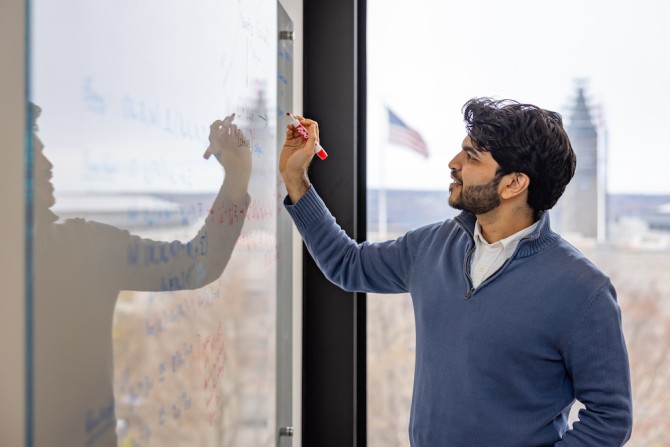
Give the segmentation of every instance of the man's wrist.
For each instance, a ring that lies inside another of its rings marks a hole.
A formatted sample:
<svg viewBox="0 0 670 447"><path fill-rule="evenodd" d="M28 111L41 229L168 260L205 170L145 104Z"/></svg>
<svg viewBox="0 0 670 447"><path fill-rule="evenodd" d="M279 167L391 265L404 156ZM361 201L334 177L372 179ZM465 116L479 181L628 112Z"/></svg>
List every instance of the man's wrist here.
<svg viewBox="0 0 670 447"><path fill-rule="evenodd" d="M289 197L292 203L295 204L305 195L310 188L311 184L306 174L302 176L293 177L285 176L284 181Z"/></svg>

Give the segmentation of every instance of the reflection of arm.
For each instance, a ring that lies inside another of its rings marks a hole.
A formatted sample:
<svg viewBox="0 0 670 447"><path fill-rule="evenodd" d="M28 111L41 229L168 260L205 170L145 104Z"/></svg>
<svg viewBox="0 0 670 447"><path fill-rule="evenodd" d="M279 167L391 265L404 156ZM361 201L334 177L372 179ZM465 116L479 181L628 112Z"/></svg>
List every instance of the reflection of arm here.
<svg viewBox="0 0 670 447"><path fill-rule="evenodd" d="M291 205L289 197L284 202L287 210L293 219L316 263L329 280L346 290L385 293L400 293L409 291L413 264L425 229L410 233L396 240L382 243L358 243L353 240L339 227L312 186L307 191L295 205Z"/></svg>
<svg viewBox="0 0 670 447"><path fill-rule="evenodd" d="M86 223L91 245L98 248L100 258L101 269L106 271L102 278L109 278L117 289L151 291L194 289L204 286L220 277L229 261L243 227L250 200L247 194L233 198L222 187L203 226L189 242L176 241L167 242L144 239L112 226L90 222Z"/></svg>
<svg viewBox="0 0 670 447"><path fill-rule="evenodd" d="M203 227L191 241L185 244L177 241L168 243L133 238L128 246L128 257L130 271L127 277L129 281L125 288L133 290L175 290L199 288L219 278L229 260L246 218L246 214L250 201L247 191L251 173L252 164L249 142L245 135L234 123L235 114L231 114L222 120L215 120L210 127L208 152L212 153L225 171L224 181Z"/></svg>
<svg viewBox="0 0 670 447"><path fill-rule="evenodd" d="M631 435L632 415L631 388L627 352L621 326L621 320L619 308L616 302L614 289L608 281L587 303L583 313L574 323L574 329L562 348L567 369L572 378L575 397L587 407L579 412L579 421L564 435L563 440L557 443L555 447L584 446L622 446Z"/></svg>

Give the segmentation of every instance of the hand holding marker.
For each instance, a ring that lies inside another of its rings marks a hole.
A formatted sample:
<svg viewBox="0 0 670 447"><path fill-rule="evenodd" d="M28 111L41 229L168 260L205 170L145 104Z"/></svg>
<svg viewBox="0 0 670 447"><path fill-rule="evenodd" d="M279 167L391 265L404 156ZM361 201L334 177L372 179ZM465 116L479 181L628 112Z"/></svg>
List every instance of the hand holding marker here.
<svg viewBox="0 0 670 447"><path fill-rule="evenodd" d="M295 130L300 134L304 141L307 141L309 136L306 128L290 113L286 112L287 116L291 118L292 122L291 123ZM321 160L325 160L328 156L326 152L317 140L314 150L316 154Z"/></svg>
<svg viewBox="0 0 670 447"><path fill-rule="evenodd" d="M235 113L234 113L224 119L222 123L215 128L220 134L229 134L227 135L235 134L240 131L235 125L230 126L235 117ZM204 159L209 159L213 153L211 151L211 143L203 154ZM211 126L213 126L217 123L216 123Z"/></svg>

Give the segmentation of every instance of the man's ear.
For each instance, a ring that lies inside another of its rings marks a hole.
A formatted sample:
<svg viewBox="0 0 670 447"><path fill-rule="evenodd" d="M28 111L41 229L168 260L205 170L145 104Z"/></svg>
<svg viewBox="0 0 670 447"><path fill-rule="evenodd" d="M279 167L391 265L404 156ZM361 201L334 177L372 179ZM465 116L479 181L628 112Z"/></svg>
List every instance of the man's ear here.
<svg viewBox="0 0 670 447"><path fill-rule="evenodd" d="M530 179L526 174L515 172L504 176L501 182L502 189L501 194L501 199L511 199L520 195L529 189Z"/></svg>

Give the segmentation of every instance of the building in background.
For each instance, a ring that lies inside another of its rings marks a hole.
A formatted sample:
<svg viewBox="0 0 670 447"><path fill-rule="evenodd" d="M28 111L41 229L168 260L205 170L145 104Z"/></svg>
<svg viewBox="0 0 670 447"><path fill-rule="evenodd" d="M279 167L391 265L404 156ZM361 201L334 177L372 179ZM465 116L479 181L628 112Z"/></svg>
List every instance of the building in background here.
<svg viewBox="0 0 670 447"><path fill-rule="evenodd" d="M560 201L560 224L556 226L562 234L592 239L596 239L601 241L605 239L604 230L605 226L599 222L605 218L604 200L605 196L605 184L600 180L604 178L605 167L603 162L606 157L599 155L598 134L598 129L594 123L585 95L585 89L583 84L577 86L577 95L569 117L565 125L577 158L577 163L574 177L567 187ZM600 152L605 152L603 147Z"/></svg>

